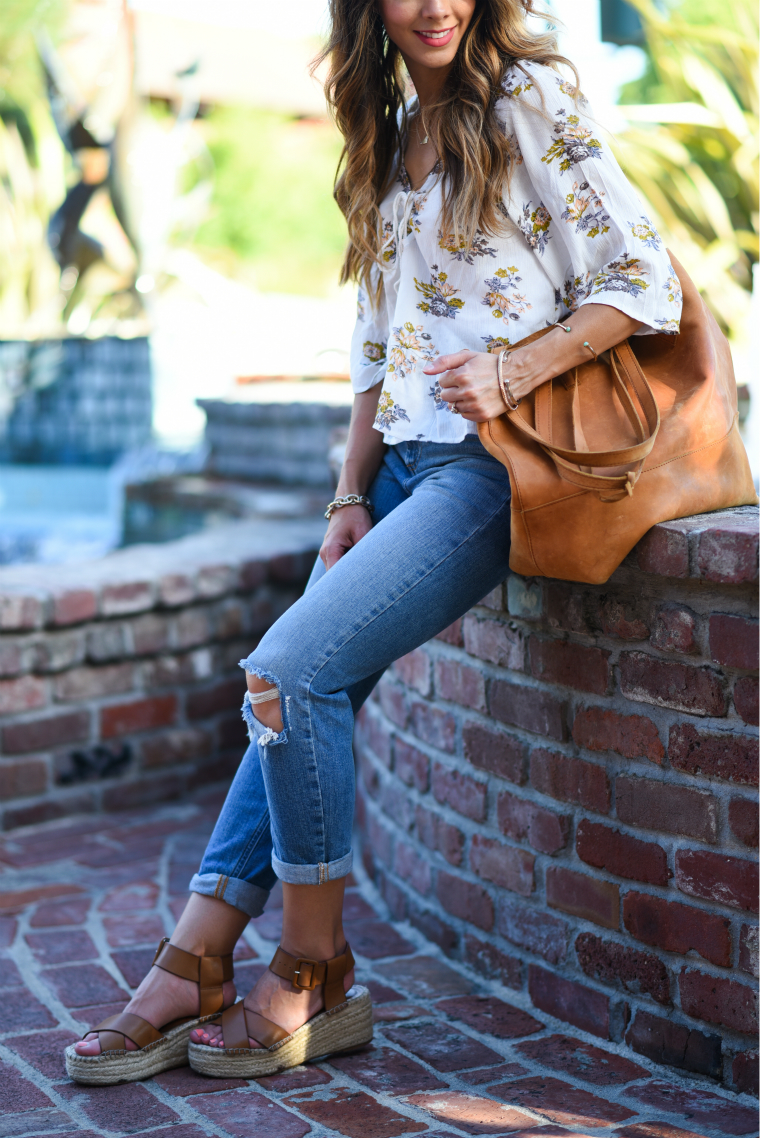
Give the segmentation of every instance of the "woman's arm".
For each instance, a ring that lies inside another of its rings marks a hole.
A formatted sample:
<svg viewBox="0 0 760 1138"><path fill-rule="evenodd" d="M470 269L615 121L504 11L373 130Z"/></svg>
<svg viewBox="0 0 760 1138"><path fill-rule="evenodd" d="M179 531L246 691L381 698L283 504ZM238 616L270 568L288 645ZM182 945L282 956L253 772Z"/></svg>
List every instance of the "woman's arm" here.
<svg viewBox="0 0 760 1138"><path fill-rule="evenodd" d="M379 468L386 448L382 434L373 428L382 382L355 396L344 461L336 493L337 497L353 494L366 495ZM320 552L320 556L328 570L372 528L372 520L368 511L361 505L340 507L332 514Z"/></svg>
<svg viewBox="0 0 760 1138"><path fill-rule="evenodd" d="M595 303L584 305L563 322L563 326L572 328L570 335L558 327L527 346L513 350L504 364L504 376L509 380L510 390L515 399L521 399L540 384L594 357L583 344L588 340L597 354L621 342L641 327L640 323L619 309L603 304ZM497 355L465 350L439 358L424 368L425 374L440 375L441 395L447 402L456 403L458 412L467 420L479 422L498 417L505 409L497 381Z"/></svg>

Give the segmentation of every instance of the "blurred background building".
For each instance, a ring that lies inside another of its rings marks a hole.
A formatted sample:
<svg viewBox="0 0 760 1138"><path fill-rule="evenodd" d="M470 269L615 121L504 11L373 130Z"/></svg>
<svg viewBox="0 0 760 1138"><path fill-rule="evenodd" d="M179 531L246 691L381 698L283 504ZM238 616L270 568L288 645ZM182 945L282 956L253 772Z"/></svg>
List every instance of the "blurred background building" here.
<svg viewBox="0 0 760 1138"><path fill-rule="evenodd" d="M295 0L285 8L260 0L6 0L0 13L0 561L63 561L101 554L125 540L161 540L245 511L315 509L312 499L232 496L224 508L208 479L329 489L326 448L348 415L347 350L354 314L354 290L336 287L345 230L331 192L341 142L327 115L319 81L308 74L325 22L324 0ZM751 287L758 254L757 173L757 12L752 0L657 0L550 0L546 12L560 30L560 49L578 65L582 85L650 214L694 279L731 340L746 413L757 350L757 291ZM758 398L745 430L754 454ZM286 417L292 428L274 444L276 423Z"/></svg>

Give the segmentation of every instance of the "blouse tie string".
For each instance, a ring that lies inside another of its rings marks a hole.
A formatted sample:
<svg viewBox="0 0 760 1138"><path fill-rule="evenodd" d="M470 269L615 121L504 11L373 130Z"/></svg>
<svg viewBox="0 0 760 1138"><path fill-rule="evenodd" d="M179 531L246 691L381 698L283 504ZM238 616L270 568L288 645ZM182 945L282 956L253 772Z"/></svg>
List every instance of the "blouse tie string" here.
<svg viewBox="0 0 760 1138"><path fill-rule="evenodd" d="M394 260L400 264L409 225L416 203L418 192L401 190L395 196L391 210L391 232L381 246L380 252L381 258L380 266L381 272L390 273L395 269ZM395 243L396 249L396 255L393 261L384 262L381 255ZM394 285L394 289L397 295L400 284L400 273L398 273Z"/></svg>

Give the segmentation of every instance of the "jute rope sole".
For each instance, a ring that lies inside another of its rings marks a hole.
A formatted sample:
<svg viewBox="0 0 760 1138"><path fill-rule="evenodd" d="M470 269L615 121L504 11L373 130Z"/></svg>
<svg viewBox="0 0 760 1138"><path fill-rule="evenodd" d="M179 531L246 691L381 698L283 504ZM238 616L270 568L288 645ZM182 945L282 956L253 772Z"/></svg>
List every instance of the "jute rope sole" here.
<svg viewBox="0 0 760 1138"><path fill-rule="evenodd" d="M194 1018L166 1032L161 1040L142 1049L134 1051L113 1051L95 1056L82 1056L77 1054L73 1044L64 1049L67 1074L77 1082L89 1085L109 1085L146 1079L165 1070L186 1065L189 1036L192 1030L212 1017L206 1016Z"/></svg>
<svg viewBox="0 0 760 1138"><path fill-rule="evenodd" d="M372 1004L368 989L356 984L351 990L346 1002L330 1012L322 1012L285 1039L267 1049L221 1049L190 1042L187 1052L191 1068L207 1076L253 1078L275 1073L318 1057L354 1049L371 1041L373 1033Z"/></svg>

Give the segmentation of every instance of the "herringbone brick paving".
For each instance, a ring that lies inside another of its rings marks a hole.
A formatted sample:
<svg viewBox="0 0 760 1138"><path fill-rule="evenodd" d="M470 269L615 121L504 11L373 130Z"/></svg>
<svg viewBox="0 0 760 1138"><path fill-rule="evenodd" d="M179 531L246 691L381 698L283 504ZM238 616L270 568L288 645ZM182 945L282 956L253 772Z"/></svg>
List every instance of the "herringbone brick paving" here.
<svg viewBox="0 0 760 1138"><path fill-rule="evenodd" d="M712 1084L673 1077L644 1060L639 1063L531 1009L522 998L446 959L413 928L386 921L381 901L358 867L347 894L346 931L358 962L358 978L370 987L375 1003L376 1032L373 1047L259 1080L208 1080L183 1067L142 1083L106 1088L83 1088L66 1079L61 1049L90 1026L120 1008L149 965L159 938L171 931L221 802L206 794L198 803L124 814L91 816L10 832L0 838L0 1054L0 1138L127 1136L301 1138L305 1135L383 1138L420 1133L432 1138L479 1135L543 1138L570 1134L622 1138L719 1138L757 1134L757 1110L751 1099L712 1089ZM242 995L266 965L280 934L280 914L274 894L267 912L250 925L236 953L236 981Z"/></svg>

